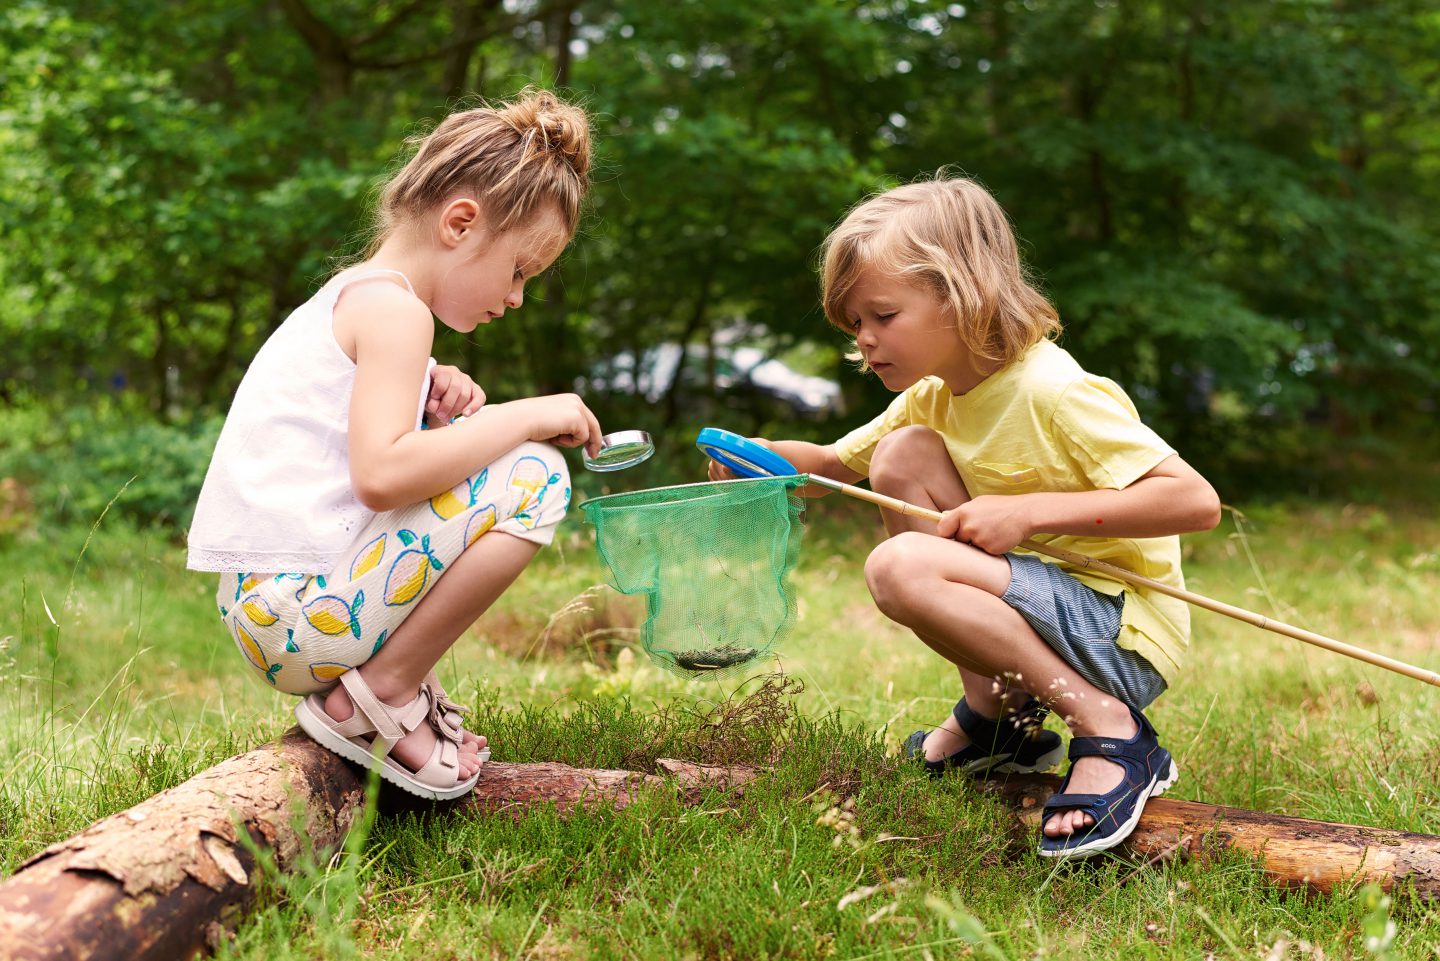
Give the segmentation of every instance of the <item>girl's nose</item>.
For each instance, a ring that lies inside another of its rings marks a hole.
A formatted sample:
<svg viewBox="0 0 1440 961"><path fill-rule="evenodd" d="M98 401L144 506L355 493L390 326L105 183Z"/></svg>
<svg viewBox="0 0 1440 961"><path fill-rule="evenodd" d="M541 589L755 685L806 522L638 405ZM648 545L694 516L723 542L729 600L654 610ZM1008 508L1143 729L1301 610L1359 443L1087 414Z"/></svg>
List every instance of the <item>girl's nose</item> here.
<svg viewBox="0 0 1440 961"><path fill-rule="evenodd" d="M521 307L523 303L524 290L522 285L517 284L509 293L505 299L506 306L512 309L517 309Z"/></svg>
<svg viewBox="0 0 1440 961"><path fill-rule="evenodd" d="M877 343L876 338L870 328L862 323L857 330L855 337L857 346L864 348L873 348Z"/></svg>

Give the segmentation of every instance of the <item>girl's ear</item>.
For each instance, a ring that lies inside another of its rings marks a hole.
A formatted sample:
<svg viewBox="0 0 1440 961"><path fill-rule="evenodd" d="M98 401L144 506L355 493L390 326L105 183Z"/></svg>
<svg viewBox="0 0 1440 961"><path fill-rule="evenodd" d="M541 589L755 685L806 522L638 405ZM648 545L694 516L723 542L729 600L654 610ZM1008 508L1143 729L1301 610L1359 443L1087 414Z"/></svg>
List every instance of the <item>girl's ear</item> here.
<svg viewBox="0 0 1440 961"><path fill-rule="evenodd" d="M479 230L481 226L479 205L474 199L461 197L450 201L441 208L439 219L440 242L449 249L459 245L472 233Z"/></svg>

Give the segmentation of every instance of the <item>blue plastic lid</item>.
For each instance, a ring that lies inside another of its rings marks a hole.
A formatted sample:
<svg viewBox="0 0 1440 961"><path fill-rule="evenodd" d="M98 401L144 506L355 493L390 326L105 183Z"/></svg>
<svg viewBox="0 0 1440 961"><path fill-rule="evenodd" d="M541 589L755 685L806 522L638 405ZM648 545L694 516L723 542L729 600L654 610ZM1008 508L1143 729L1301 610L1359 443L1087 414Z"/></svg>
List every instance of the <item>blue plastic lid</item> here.
<svg viewBox="0 0 1440 961"><path fill-rule="evenodd" d="M696 440L696 445L701 451L739 476L749 478L796 475L798 471L787 459L771 450L742 436L722 429L708 427L701 430Z"/></svg>

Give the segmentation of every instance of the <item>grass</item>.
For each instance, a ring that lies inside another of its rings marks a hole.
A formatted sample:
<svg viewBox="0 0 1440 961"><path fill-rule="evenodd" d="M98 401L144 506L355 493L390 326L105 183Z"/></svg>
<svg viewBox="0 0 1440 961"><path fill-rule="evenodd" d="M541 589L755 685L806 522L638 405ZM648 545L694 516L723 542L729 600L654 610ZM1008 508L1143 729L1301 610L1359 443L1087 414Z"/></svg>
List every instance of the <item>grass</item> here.
<svg viewBox="0 0 1440 961"><path fill-rule="evenodd" d="M272 895L225 950L235 958L387 957L466 958L1307 958L1440 956L1440 914L1401 890L1387 904L1365 888L1312 897L1277 889L1244 857L1148 867L1112 857L1077 866L1042 861L999 805L955 780L933 785L894 757L903 735L941 720L959 692L945 664L873 610L860 569L878 526L866 508L831 497L813 506L800 570L801 618L781 660L787 679L686 683L653 667L634 650L642 611L604 587L586 529L577 522L441 665L441 673L505 760L557 760L592 766L644 768L658 756L768 764L774 771L739 799L717 792L692 808L654 796L626 810L457 819L384 818L353 838L344 858L272 883ZM43 847L286 728L292 702L253 680L214 617L211 578L183 571L183 552L161 536L107 525L0 542L0 764L0 875ZM1440 834L1440 732L1434 688L1199 610L1187 674L1150 712L1183 773L1171 796L1309 817ZM1386 508L1308 501L1251 508L1212 533L1185 539L1191 589L1409 662L1435 667L1440 626L1440 524L1434 503Z"/></svg>

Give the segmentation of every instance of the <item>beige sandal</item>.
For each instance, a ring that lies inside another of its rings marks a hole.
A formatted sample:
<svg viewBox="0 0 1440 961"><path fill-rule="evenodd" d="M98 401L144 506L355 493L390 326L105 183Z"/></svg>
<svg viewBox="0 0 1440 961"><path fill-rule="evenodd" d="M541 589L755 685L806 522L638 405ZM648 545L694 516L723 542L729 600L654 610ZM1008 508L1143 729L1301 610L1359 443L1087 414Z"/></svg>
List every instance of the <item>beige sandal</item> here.
<svg viewBox="0 0 1440 961"><path fill-rule="evenodd" d="M416 698L401 708L386 705L375 695L358 671L352 669L339 677L354 707L354 715L345 721L335 721L325 712L323 695L313 693L296 705L295 713L300 726L315 742L348 760L367 768L375 767L382 778L419 797L440 800L452 799L471 792L480 774L459 781L459 746L461 742L460 709L427 681ZM413 772L389 756L393 745L427 721L436 729L437 740L426 763Z"/></svg>

